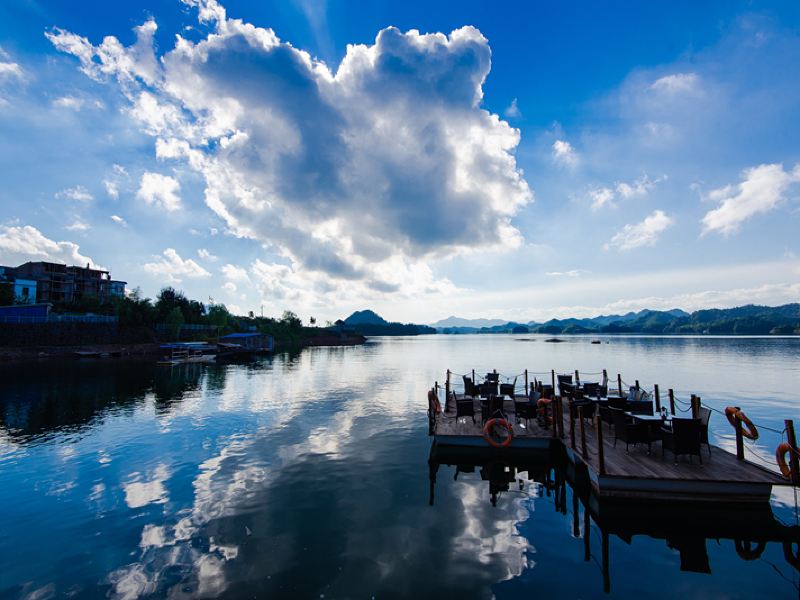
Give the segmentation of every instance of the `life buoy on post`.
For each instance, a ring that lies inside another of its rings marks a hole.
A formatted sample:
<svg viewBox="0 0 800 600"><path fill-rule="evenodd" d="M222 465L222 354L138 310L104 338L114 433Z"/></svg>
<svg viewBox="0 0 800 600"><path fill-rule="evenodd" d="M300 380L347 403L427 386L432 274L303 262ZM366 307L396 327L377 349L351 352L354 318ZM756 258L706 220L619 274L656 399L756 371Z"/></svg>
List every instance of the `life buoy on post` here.
<svg viewBox="0 0 800 600"><path fill-rule="evenodd" d="M728 406L725 410L725 415L732 427L736 428L736 419L737 415L744 427L742 429L742 435L751 440L757 440L760 434L759 434L758 430L751 420L746 416L744 412L736 407Z"/></svg>
<svg viewBox="0 0 800 600"><path fill-rule="evenodd" d="M786 442L782 442L776 449L776 462L783 476L789 480L791 477L791 469L787 461L787 454L791 454L792 450L791 446Z"/></svg>
<svg viewBox="0 0 800 600"><path fill-rule="evenodd" d="M433 414L439 414L442 412L441 405L435 392L432 388L428 393L429 409Z"/></svg>
<svg viewBox="0 0 800 600"><path fill-rule="evenodd" d="M490 445L496 448L503 448L507 447L511 444L513 437L513 427L509 422L502 418L491 418L485 423L483 430L483 437ZM508 435L503 440L499 442L494 439L491 434L492 428L496 425L504 428L508 431Z"/></svg>
<svg viewBox="0 0 800 600"><path fill-rule="evenodd" d="M537 411L542 418L548 423L552 423L552 413L548 412L551 404L552 404L552 399L548 398L540 398L537 402Z"/></svg>

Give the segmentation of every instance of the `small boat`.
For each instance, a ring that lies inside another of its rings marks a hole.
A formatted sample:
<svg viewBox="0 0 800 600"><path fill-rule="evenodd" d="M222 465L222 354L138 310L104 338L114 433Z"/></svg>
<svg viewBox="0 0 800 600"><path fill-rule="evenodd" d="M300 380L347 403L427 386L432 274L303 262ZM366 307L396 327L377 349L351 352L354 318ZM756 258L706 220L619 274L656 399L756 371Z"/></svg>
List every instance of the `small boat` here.
<svg viewBox="0 0 800 600"><path fill-rule="evenodd" d="M592 339L591 344L601 344L601 341L599 340L593 340Z"/></svg>

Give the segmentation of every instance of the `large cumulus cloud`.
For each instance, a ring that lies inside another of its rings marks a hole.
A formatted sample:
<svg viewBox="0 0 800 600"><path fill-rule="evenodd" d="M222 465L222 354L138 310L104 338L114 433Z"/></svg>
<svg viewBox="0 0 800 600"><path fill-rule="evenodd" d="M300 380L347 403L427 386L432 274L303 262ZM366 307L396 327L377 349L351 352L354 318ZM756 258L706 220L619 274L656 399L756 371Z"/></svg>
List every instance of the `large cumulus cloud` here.
<svg viewBox="0 0 800 600"><path fill-rule="evenodd" d="M46 34L56 47L79 58L82 70L95 79L115 78L130 101L130 113L155 139L159 159L184 161L205 177L205 203L225 221L232 233L261 242L283 254L290 270L320 273L332 281L357 282L378 291L402 290L418 275L421 261L476 248L515 246L521 238L510 220L533 196L513 157L520 132L482 108L482 85L490 69L491 52L487 41L476 28L464 27L448 35L401 32L392 26L379 32L373 45L352 45L336 71L278 38L273 31L230 18L216 0L183 0L196 8L205 33L195 42L177 35L174 48L160 56L153 50L154 20L137 28L137 43L127 48L111 36L96 46L84 37L58 29Z"/></svg>

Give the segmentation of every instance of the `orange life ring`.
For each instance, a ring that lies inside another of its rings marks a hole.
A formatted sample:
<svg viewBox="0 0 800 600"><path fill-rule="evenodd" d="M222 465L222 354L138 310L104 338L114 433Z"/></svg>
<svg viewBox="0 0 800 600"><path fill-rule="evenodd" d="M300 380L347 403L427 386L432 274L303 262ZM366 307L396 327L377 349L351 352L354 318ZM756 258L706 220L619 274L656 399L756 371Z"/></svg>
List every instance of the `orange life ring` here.
<svg viewBox="0 0 800 600"><path fill-rule="evenodd" d="M552 403L552 399L548 398L540 398L537 402L537 410L543 419L548 423L552 423L552 411L548 412L548 408Z"/></svg>
<svg viewBox="0 0 800 600"><path fill-rule="evenodd" d="M731 425L735 428L736 426L736 418L737 416L744 426L742 430L742 435L751 440L757 440L760 435L756 427L753 423L744 413L744 412L736 407L728 406L725 410L725 415Z"/></svg>
<svg viewBox="0 0 800 600"><path fill-rule="evenodd" d="M786 455L792 452L792 449L788 442L783 442L776 448L776 458L777 464L783 476L788 479L791 477L791 468L787 462Z"/></svg>
<svg viewBox="0 0 800 600"><path fill-rule="evenodd" d="M485 423L483 430L483 437L490 445L496 448L504 448L509 446L513 438L513 427L509 422L502 418L491 418ZM508 434L502 442L498 442L491 436L490 431L496 424L508 430Z"/></svg>
<svg viewBox="0 0 800 600"><path fill-rule="evenodd" d="M747 561L757 560L763 553L767 545L762 541L756 543L742 540L735 540L734 542L737 555L744 560Z"/></svg>

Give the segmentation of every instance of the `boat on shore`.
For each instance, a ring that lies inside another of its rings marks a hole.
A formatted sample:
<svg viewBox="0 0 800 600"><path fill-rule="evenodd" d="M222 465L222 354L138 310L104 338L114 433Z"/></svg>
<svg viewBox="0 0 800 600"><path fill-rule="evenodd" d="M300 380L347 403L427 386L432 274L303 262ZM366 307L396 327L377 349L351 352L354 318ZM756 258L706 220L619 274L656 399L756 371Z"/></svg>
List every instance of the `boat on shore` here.
<svg viewBox="0 0 800 600"><path fill-rule="evenodd" d="M160 347L164 353L161 360L156 364L166 366L188 363L202 363L213 362L216 356L214 347L205 342L175 342L177 343L164 344Z"/></svg>

